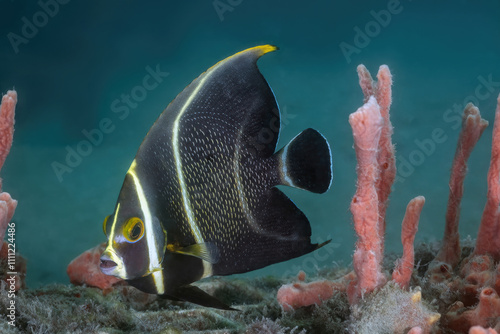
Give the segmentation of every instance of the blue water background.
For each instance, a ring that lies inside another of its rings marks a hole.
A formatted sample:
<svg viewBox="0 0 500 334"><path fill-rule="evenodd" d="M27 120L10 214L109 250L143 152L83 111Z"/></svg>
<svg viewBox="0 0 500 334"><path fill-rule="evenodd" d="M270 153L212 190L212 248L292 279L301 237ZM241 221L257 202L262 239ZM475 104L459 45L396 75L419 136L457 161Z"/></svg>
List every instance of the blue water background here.
<svg viewBox="0 0 500 334"><path fill-rule="evenodd" d="M471 156L461 213L460 234L475 237L484 205L496 97L500 91L500 1L488 1L236 1L66 1L44 22L43 1L0 0L0 91L5 92L13 87L18 91L15 140L11 152L1 173L4 187L19 203L15 216L17 250L28 259L28 286L34 287L53 282L67 283L66 266L77 255L105 240L101 227L104 217L112 212L125 174L142 140L158 115L179 92L202 72L223 58L249 47L270 42L281 49L259 60L259 67L272 87L284 114L279 148L308 126L321 131L329 141L333 152L334 180L329 192L322 195L291 189L283 189L304 212L311 222L314 242L332 238L332 248L291 261L271 266L248 275L295 275L300 268L313 273L319 268L351 264L355 240L349 204L355 190L355 158L348 115L362 105L363 98L357 79L356 66L363 62L375 76L379 65L388 64L394 77L391 119L395 129L393 139L397 149L398 165L410 160L413 166L399 169L402 180L394 185L387 217L386 251L401 251L400 233L405 207L411 198L424 194L426 203L421 217L417 241L439 241L443 234L449 173L459 131L457 114L447 111L457 105L459 110L473 97L490 125ZM68 147L75 149L85 138L82 131L95 129L107 117L113 127L82 161L60 180L52 168L55 161L64 165ZM142 84L148 66L170 73L159 85L151 91L122 119L112 109L113 102ZM25 21L41 26L20 44L12 42L14 34L22 38ZM422 149L416 142L428 142L436 129L442 129L441 141ZM348 45L357 49L347 57L340 47ZM380 24L375 18L391 9L392 13ZM489 88L481 86L484 80L494 81ZM226 5L224 13L214 7L222 3ZM365 40L356 36L360 31L369 35Z"/></svg>

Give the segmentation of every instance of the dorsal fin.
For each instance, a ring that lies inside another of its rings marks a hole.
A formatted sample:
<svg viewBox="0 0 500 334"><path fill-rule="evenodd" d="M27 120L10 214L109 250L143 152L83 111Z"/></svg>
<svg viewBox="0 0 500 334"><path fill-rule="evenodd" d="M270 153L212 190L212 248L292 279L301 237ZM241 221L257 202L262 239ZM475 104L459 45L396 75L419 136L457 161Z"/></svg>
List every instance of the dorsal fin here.
<svg viewBox="0 0 500 334"><path fill-rule="evenodd" d="M269 157L274 153L279 136L280 122L280 112L274 95L267 82L257 67L257 61L262 55L277 50L277 46L267 45L260 45L237 53L220 61L203 73L190 84L170 103L151 128L139 149L137 155L137 161L142 156L146 157L158 145L163 146L163 142L174 135L170 133L176 130L171 126L177 121L182 122L183 126L179 124L177 129L184 128L188 123L205 124L210 121L210 129L215 130L220 127L225 129L225 135L226 145L233 147L239 146L242 154L249 152L259 157ZM209 129L201 126L198 130L205 132Z"/></svg>

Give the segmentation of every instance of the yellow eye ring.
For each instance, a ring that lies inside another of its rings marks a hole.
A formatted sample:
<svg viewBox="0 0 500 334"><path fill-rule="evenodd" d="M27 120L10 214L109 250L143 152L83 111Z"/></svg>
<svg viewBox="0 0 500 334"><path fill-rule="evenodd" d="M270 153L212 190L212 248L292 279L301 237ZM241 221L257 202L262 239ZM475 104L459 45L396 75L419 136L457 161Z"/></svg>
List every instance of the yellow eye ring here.
<svg viewBox="0 0 500 334"><path fill-rule="evenodd" d="M127 220L123 229L123 234L128 241L134 243L141 239L144 234L144 224L142 220L140 218L136 217L132 217Z"/></svg>
<svg viewBox="0 0 500 334"><path fill-rule="evenodd" d="M106 216L103 222L103 231L106 236L107 234L107 223L110 216L109 214L108 216Z"/></svg>

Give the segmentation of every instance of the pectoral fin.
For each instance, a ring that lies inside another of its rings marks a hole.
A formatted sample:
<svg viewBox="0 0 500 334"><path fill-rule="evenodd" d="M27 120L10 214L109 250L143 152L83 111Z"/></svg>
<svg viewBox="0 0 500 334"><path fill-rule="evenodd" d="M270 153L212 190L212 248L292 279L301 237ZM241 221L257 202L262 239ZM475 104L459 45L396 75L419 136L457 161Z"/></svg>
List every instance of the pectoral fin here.
<svg viewBox="0 0 500 334"><path fill-rule="evenodd" d="M206 261L212 264L218 263L220 256L217 246L213 243L209 242L205 242L203 243L199 243L184 247L173 244L168 244L167 247L168 250L174 253L182 254L196 257Z"/></svg>

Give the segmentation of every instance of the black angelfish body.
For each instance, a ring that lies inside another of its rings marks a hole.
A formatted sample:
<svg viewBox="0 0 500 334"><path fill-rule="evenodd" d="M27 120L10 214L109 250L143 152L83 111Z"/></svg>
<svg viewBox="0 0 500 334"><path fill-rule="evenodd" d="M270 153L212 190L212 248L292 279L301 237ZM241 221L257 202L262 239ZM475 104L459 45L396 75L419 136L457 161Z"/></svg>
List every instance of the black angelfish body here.
<svg viewBox="0 0 500 334"><path fill-rule="evenodd" d="M275 154L280 125L278 106L272 91L256 65L258 58L268 52L276 50L275 46L263 45L242 51L216 64L201 75L182 91L169 105L149 131L127 173L113 214L105 218L104 229L109 241L101 259L101 270L106 274L123 278L132 285L146 292L217 308L231 309L226 305L190 284L205 277L247 272L309 253L322 246L310 243L311 229L308 220L287 196L274 186L286 185L320 193L328 190L332 177L330 148L324 137L313 129L306 129Z"/></svg>

